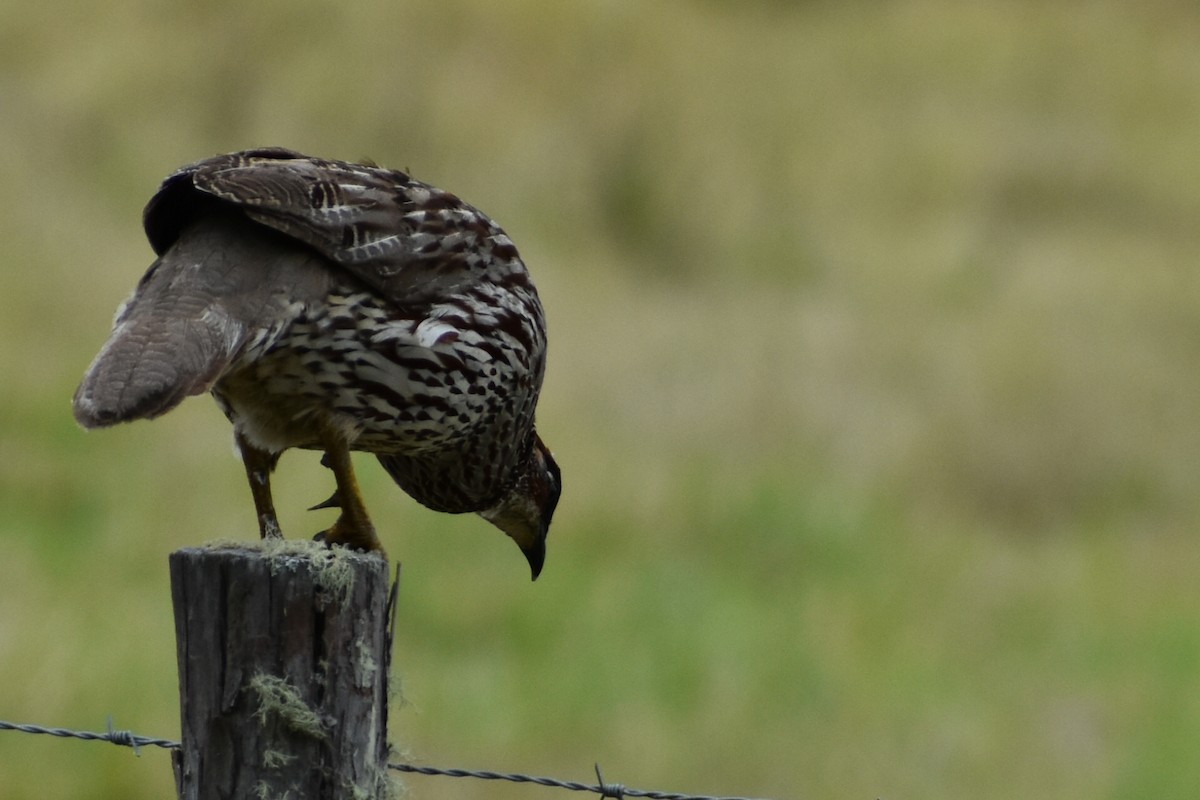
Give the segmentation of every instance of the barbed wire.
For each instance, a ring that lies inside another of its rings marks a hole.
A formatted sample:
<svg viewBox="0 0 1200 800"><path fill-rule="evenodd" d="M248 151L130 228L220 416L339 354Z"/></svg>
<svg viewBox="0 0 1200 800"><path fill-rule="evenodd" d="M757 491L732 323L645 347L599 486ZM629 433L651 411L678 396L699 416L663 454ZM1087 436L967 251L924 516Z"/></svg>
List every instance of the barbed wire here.
<svg viewBox="0 0 1200 800"><path fill-rule="evenodd" d="M388 762L386 766L393 771L433 776L527 783L573 791L585 791L616 800L631 797L653 800L755 800L747 797L696 795L629 788L619 784L609 784L603 778L599 764L594 765L598 783L594 785L526 774L436 767L393 762ZM110 716L106 732L97 732L47 727L26 723L17 723L0 720L0 732L5 730L28 734L35 734L92 741L105 741L121 746L129 747L140 757L140 747L151 746L178 751L182 746L179 741L142 736L127 730L115 730Z"/></svg>
<svg viewBox="0 0 1200 800"><path fill-rule="evenodd" d="M548 787L576 791L586 791L617 800L627 797L648 798L652 800L754 800L753 798L721 796L695 795L629 788L619 784L611 784L604 781L598 764L594 766L599 784L595 785L516 773L501 773L481 770L447 769L406 764L388 763L388 768L398 771L425 775L469 778L506 781L517 783L531 783Z"/></svg>
<svg viewBox="0 0 1200 800"><path fill-rule="evenodd" d="M0 720L0 730L10 730L30 734L42 734L65 738L99 741L108 741L114 744L133 748L135 755L140 755L141 746L155 746L166 749L177 749L181 746L179 742L136 735L130 731L114 729L111 716L109 717L107 731L102 733L58 728L52 728L26 723L16 723Z"/></svg>

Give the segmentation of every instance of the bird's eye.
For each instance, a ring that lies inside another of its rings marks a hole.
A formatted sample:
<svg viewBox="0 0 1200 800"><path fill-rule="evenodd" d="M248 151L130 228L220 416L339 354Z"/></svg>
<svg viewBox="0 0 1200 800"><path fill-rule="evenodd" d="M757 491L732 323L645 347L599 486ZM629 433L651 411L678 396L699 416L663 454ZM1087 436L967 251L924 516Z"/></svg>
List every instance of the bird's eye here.
<svg viewBox="0 0 1200 800"><path fill-rule="evenodd" d="M552 457L548 452L544 454L546 477L552 488L556 494L561 492L561 473L560 469Z"/></svg>

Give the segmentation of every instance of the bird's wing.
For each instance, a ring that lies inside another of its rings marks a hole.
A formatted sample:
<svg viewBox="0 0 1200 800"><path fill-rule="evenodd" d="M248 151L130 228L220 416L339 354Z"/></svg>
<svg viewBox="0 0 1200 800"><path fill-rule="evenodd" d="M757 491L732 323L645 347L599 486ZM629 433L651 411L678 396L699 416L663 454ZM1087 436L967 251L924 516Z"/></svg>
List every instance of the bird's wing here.
<svg viewBox="0 0 1200 800"><path fill-rule="evenodd" d="M418 302L444 296L480 279L484 272L504 263L524 271L514 246L506 234L484 214L452 194L420 182L401 172L376 167L307 157L289 150L274 148L227 154L197 162L169 176L145 210L145 229L155 250L161 253L171 246L182 228L213 199L239 208L251 219L306 244L388 298L400 302Z"/></svg>

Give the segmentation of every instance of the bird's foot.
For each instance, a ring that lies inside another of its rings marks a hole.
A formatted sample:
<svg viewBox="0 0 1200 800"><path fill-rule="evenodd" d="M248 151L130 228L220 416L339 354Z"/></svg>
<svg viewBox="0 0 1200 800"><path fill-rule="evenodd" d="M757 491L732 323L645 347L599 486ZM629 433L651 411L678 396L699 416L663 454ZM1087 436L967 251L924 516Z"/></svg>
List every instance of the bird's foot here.
<svg viewBox="0 0 1200 800"><path fill-rule="evenodd" d="M259 519L260 537L263 539L282 539L283 535L278 521L274 514L263 514Z"/></svg>
<svg viewBox="0 0 1200 800"><path fill-rule="evenodd" d="M362 521L356 524L343 513L330 528L317 534L313 540L324 542L328 546L338 545L364 552L375 552L385 554L382 545L376 534L373 525L368 521Z"/></svg>

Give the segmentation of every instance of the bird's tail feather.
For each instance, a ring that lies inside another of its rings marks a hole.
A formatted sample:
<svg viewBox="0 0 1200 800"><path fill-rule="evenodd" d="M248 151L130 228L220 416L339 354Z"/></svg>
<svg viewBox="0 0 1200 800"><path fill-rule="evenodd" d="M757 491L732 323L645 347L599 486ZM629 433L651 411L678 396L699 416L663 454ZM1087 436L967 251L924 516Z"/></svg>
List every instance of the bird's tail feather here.
<svg viewBox="0 0 1200 800"><path fill-rule="evenodd" d="M299 307L323 299L333 282L332 274L321 257L303 245L253 223L234 213L213 209L185 229L174 244L151 267L118 315L111 335L88 370L74 397L74 416L86 429L165 414L187 397L209 391L241 353L252 332L259 343L284 329Z"/></svg>
<svg viewBox="0 0 1200 800"><path fill-rule="evenodd" d="M137 306L127 309L85 375L74 396L74 415L84 428L104 427L136 419L156 417L171 410L186 397L202 393L210 389L233 356L230 339L216 319L190 317L168 304L158 304L144 313Z"/></svg>
<svg viewBox="0 0 1200 800"><path fill-rule="evenodd" d="M112 333L89 368L75 394L73 403L76 420L86 428L104 427L131 420L156 417L171 410L186 397L208 391L236 355L244 339L245 323L230 315L227 305L229 267L243 254L239 238L232 235L230 226L216 222L198 225L184 234L179 242L151 266L134 293L118 313Z"/></svg>

